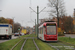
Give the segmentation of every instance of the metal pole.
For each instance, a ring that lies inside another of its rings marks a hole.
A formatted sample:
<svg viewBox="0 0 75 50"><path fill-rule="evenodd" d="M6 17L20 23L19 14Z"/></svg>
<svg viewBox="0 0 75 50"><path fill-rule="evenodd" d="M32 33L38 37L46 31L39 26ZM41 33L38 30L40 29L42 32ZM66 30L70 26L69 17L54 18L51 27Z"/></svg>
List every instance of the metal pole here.
<svg viewBox="0 0 75 50"><path fill-rule="evenodd" d="M39 6L37 6L37 40L38 38L38 29L39 21L38 23L39 17Z"/></svg>
<svg viewBox="0 0 75 50"><path fill-rule="evenodd" d="M36 18L35 20L35 36L36 34Z"/></svg>
<svg viewBox="0 0 75 50"><path fill-rule="evenodd" d="M57 14L58 26L59 28L59 16L58 7L56 9L57 9ZM58 3L57 3L57 7L58 5ZM58 2L59 1L57 0L57 2Z"/></svg>
<svg viewBox="0 0 75 50"><path fill-rule="evenodd" d="M75 29L75 8L74 10L74 31Z"/></svg>
<svg viewBox="0 0 75 50"><path fill-rule="evenodd" d="M37 28L36 26L37 30L36 28L37 39L38 37L39 28L38 30L39 23L39 13L43 11L46 7L39 12L39 6L37 6L37 12L35 11L30 7L29 8L34 11L37 15Z"/></svg>

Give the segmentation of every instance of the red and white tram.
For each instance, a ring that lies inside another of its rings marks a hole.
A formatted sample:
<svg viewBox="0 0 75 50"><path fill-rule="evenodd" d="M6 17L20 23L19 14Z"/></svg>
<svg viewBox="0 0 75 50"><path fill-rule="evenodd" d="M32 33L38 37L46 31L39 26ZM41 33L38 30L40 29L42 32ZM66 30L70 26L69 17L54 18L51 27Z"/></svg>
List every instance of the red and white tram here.
<svg viewBox="0 0 75 50"><path fill-rule="evenodd" d="M49 21L45 22L39 26L39 32L38 36L41 40L46 41L57 41L58 39L57 27L57 23L52 21Z"/></svg>

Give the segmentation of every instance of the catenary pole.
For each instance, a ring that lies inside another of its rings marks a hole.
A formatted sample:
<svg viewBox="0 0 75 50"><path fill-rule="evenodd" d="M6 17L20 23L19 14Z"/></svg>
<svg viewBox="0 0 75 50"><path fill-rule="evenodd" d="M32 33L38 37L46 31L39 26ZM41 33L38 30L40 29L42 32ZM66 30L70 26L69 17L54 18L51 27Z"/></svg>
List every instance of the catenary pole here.
<svg viewBox="0 0 75 50"><path fill-rule="evenodd" d="M37 15L37 19L36 30L37 38L38 40L38 36L39 30L38 28L39 24L39 14L40 13L47 7L43 8L39 13L39 7L38 5L37 8L37 12L32 9L33 8L29 7L32 11L33 10L33 13L34 11Z"/></svg>
<svg viewBox="0 0 75 50"><path fill-rule="evenodd" d="M37 37L38 39L39 28L38 30L39 22L39 6L37 6Z"/></svg>
<svg viewBox="0 0 75 50"><path fill-rule="evenodd" d="M75 28L75 8L74 10L74 30Z"/></svg>
<svg viewBox="0 0 75 50"><path fill-rule="evenodd" d="M35 36L36 34L36 18L35 20Z"/></svg>

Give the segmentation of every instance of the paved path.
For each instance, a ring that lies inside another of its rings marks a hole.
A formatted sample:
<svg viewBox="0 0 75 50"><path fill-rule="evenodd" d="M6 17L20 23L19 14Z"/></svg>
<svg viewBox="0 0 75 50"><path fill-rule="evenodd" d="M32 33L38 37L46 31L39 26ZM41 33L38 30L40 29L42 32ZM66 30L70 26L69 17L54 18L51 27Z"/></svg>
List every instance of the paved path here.
<svg viewBox="0 0 75 50"><path fill-rule="evenodd" d="M68 37L75 38L75 34L65 34L65 37Z"/></svg>
<svg viewBox="0 0 75 50"><path fill-rule="evenodd" d="M19 36L16 36L12 35L12 39L15 39Z"/></svg>

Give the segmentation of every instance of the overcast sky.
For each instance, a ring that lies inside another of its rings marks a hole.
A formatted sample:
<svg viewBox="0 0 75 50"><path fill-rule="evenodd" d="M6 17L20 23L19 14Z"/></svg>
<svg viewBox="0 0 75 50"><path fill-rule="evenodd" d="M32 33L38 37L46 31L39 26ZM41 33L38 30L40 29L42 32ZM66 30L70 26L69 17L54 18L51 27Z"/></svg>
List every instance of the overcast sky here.
<svg viewBox="0 0 75 50"><path fill-rule="evenodd" d="M50 9L47 4L48 4L48 0L0 0L0 10L2 10L2 11L0 11L0 16L6 17L5 18L13 18L14 17L14 20L15 22L19 22L21 25L26 27L26 26L29 26L32 27L34 25L34 22L32 22L32 20L35 21L36 18L36 13L35 12L32 12L30 13L31 10L29 9L30 5L32 7L32 9L34 9L36 11L38 9L36 9L37 8L37 4L39 6L39 11L41 11L43 8L46 7L46 9L44 11L48 11ZM73 15L73 12L75 7L75 3L74 4L75 0L64 0L65 3L66 12L67 14L72 16ZM39 16L40 19L46 18L46 17L49 17L49 13L48 12L41 12ZM30 20L31 22L29 22ZM31 19L33 19L31 20ZM52 17L51 17L52 18Z"/></svg>

